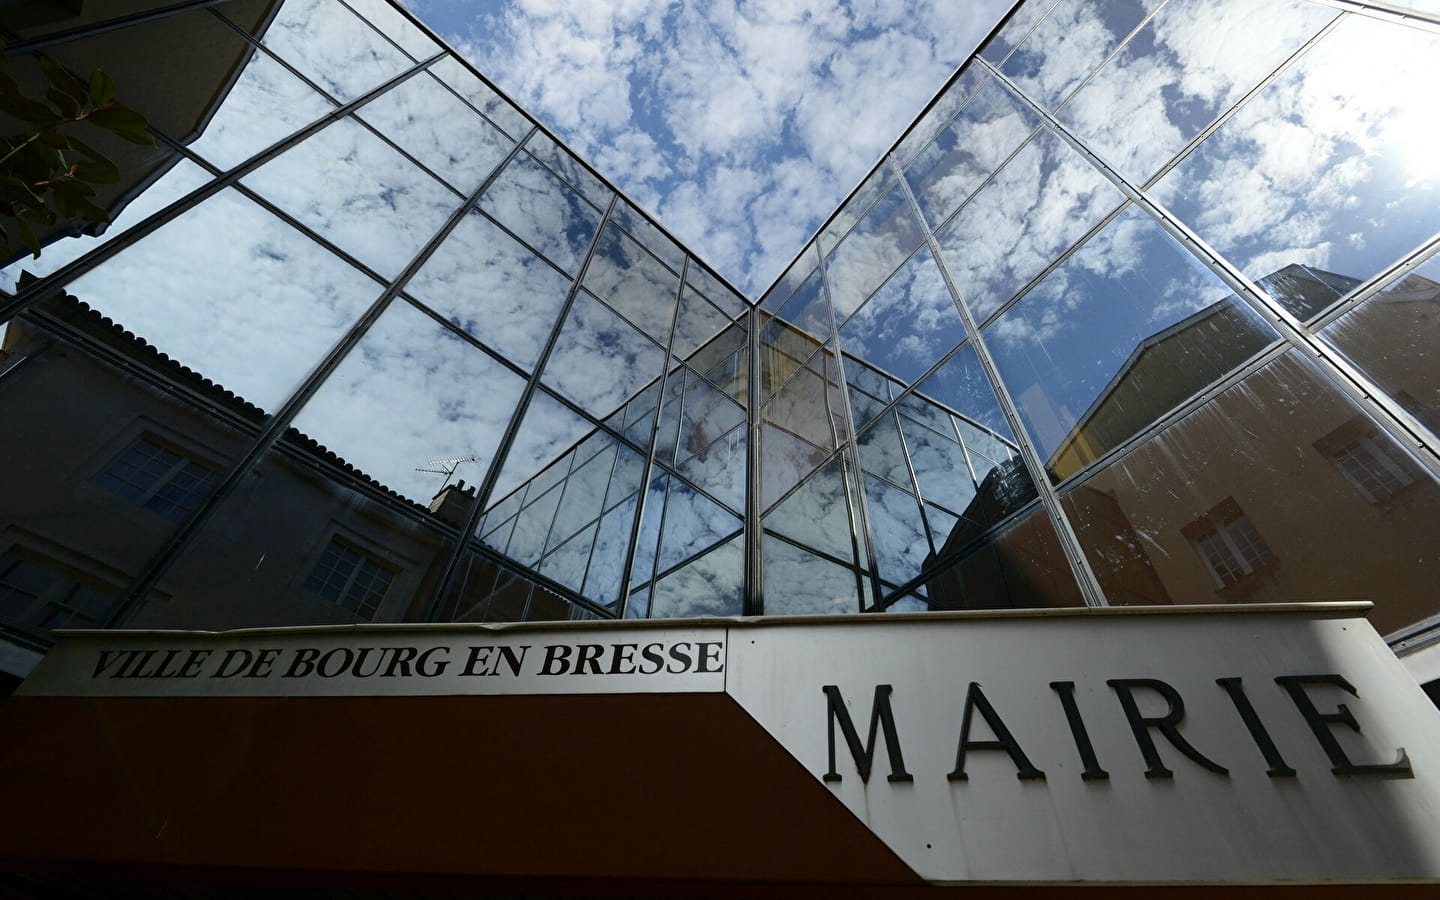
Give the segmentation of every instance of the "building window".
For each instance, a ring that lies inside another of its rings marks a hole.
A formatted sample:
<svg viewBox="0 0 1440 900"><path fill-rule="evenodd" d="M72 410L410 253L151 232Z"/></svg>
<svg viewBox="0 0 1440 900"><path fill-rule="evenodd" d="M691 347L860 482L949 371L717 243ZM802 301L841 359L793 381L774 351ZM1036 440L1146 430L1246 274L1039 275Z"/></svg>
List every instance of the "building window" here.
<svg viewBox="0 0 1440 900"><path fill-rule="evenodd" d="M134 441L96 477L97 483L140 505L173 519L182 519L194 511L207 495L218 478L218 473L145 435Z"/></svg>
<svg viewBox="0 0 1440 900"><path fill-rule="evenodd" d="M0 623L23 631L43 635L56 628L101 626L117 598L111 593L81 582L50 567L11 550L0 559Z"/></svg>
<svg viewBox="0 0 1440 900"><path fill-rule="evenodd" d="M1317 450L1326 455L1342 474L1369 503L1376 504L1392 496L1421 477L1420 469L1399 447L1381 437L1366 419L1357 417L1315 443Z"/></svg>
<svg viewBox="0 0 1440 900"><path fill-rule="evenodd" d="M1252 522L1230 497L1183 530L1207 567L1219 588L1227 588L1274 564L1276 557Z"/></svg>
<svg viewBox="0 0 1440 900"><path fill-rule="evenodd" d="M304 588L327 599L367 620L372 620L397 572L366 553L336 538L332 539L304 583Z"/></svg>

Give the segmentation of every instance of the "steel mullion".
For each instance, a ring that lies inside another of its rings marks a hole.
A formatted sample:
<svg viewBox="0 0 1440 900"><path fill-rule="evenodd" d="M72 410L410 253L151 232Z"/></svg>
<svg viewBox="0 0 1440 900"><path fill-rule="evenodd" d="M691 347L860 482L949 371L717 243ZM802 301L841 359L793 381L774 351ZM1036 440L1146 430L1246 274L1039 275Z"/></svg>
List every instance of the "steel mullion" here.
<svg viewBox="0 0 1440 900"><path fill-rule="evenodd" d="M424 617L424 621L434 621L439 613L464 556L478 541L473 540L473 535L519 431L521 424L540 383L540 376L548 362L580 290L581 280L599 245L604 229L617 200L618 194L610 199L568 290L546 343L538 357L483 479L477 487L475 499L459 531L460 536L436 583ZM477 199L493 178L514 160L537 129L532 128L531 132L514 147L511 153L475 194Z"/></svg>
<svg viewBox="0 0 1440 900"><path fill-rule="evenodd" d="M1022 461L1028 470L1042 506L1048 514L1061 547L1086 605L1093 607L1109 605L1104 593L1070 521L1065 515L1038 449L1033 443L1020 416L1018 407L1001 377L973 315L953 279L934 232L930 229L916 198L906 181L904 190L914 214L924 227L942 276L970 336L972 346L1016 440ZM1005 518L1019 520L1014 515Z"/></svg>
<svg viewBox="0 0 1440 900"><path fill-rule="evenodd" d="M763 575L761 553L760 441L761 419L759 337L761 312L755 305L747 311L746 345L747 355L747 401L745 405L747 442L745 479L746 491L745 505L744 574L742 612L748 616L758 616L764 613Z"/></svg>
<svg viewBox="0 0 1440 900"><path fill-rule="evenodd" d="M175 563L223 503L283 435L299 412L400 293L404 286L455 228L484 191L519 149L518 143L504 162L493 171L466 201L459 206L409 263L310 373L305 380L269 419L256 439L204 502L198 506L134 580L124 600L116 608L108 622L111 627L122 625Z"/></svg>
<svg viewBox="0 0 1440 900"><path fill-rule="evenodd" d="M1036 107L1052 129L1095 168L1150 215L1158 224L1237 294L1240 299L1316 365L1328 380L1345 394L1401 445L1429 451L1416 455L1434 479L1440 480L1440 440L1368 376L1327 343L1316 337L1312 331L1162 204L1132 184L1049 113ZM1007 86L1033 107L1035 103L1006 79ZM994 77L1005 78L998 71Z"/></svg>

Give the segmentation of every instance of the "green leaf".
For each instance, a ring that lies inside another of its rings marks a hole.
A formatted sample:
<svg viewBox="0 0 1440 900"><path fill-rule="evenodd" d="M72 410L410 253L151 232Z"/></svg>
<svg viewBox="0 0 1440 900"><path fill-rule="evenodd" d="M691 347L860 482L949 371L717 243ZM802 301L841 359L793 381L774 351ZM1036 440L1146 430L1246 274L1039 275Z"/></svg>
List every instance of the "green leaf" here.
<svg viewBox="0 0 1440 900"><path fill-rule="evenodd" d="M54 223L56 218L55 213L45 206L36 206L25 210L21 215L21 220L28 220L39 224L48 226Z"/></svg>
<svg viewBox="0 0 1440 900"><path fill-rule="evenodd" d="M14 176L6 175L0 175L0 191L3 195L5 200L12 203L34 204L42 201L27 182Z"/></svg>
<svg viewBox="0 0 1440 900"><path fill-rule="evenodd" d="M92 103L98 107L104 106L113 102L115 98L117 88L113 79L101 69L97 68L91 72L89 82L89 96Z"/></svg>
<svg viewBox="0 0 1440 900"><path fill-rule="evenodd" d="M41 131L37 139L39 142L57 150L67 150L74 149L71 139L67 136L53 131Z"/></svg>
<svg viewBox="0 0 1440 900"><path fill-rule="evenodd" d="M73 101L77 109L86 103L88 95L84 86L68 73L60 63L51 57L41 54L39 58L39 64L47 79L54 88Z"/></svg>
<svg viewBox="0 0 1440 900"><path fill-rule="evenodd" d="M58 182L50 186L57 196L64 195L86 197L95 196L95 190L88 184L75 178Z"/></svg>
<svg viewBox="0 0 1440 900"><path fill-rule="evenodd" d="M74 164L72 170L75 177L91 183L110 184L119 182L121 174L119 168L112 162L85 161Z"/></svg>
<svg viewBox="0 0 1440 900"><path fill-rule="evenodd" d="M81 106L70 95L58 89L52 87L47 89L46 96L66 118L74 118L80 114Z"/></svg>
<svg viewBox="0 0 1440 900"><path fill-rule="evenodd" d="M94 223L112 221L109 212L105 209L86 200L78 199L76 202L76 207L80 214L88 221Z"/></svg>
<svg viewBox="0 0 1440 900"><path fill-rule="evenodd" d="M86 143L72 136L67 138L70 144L70 149L77 151L91 160L96 162L107 163L112 162L109 158Z"/></svg>
<svg viewBox="0 0 1440 900"><path fill-rule="evenodd" d="M142 115L121 104L112 104L92 112L88 117L89 121L132 143L154 145L154 139L146 129L148 123Z"/></svg>
<svg viewBox="0 0 1440 900"><path fill-rule="evenodd" d="M20 232L22 242L32 253L34 258L38 258L40 254L40 245L34 231L21 219L14 220Z"/></svg>

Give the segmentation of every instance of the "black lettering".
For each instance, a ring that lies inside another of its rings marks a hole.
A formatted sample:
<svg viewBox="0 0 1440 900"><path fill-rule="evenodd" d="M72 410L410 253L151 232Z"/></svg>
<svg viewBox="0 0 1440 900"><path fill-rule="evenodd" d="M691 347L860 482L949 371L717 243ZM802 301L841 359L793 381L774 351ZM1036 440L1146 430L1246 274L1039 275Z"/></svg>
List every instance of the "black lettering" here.
<svg viewBox="0 0 1440 900"><path fill-rule="evenodd" d="M696 673L718 672L723 671L723 665L720 660L720 642L703 642L696 645L699 651ZM709 668L709 662L717 663L715 668Z"/></svg>
<svg viewBox="0 0 1440 900"><path fill-rule="evenodd" d="M251 663L254 654L250 651L242 648L235 648L227 651L211 677L216 678L228 678L239 674ZM228 668L232 662L238 660L238 664L232 669Z"/></svg>
<svg viewBox="0 0 1440 900"><path fill-rule="evenodd" d="M1226 691L1255 743L1269 766L1267 773L1270 777L1296 776L1296 772L1284 760L1260 719L1244 690L1241 678L1237 677L1218 678L1215 682Z"/></svg>
<svg viewBox="0 0 1440 900"><path fill-rule="evenodd" d="M639 646L635 644L618 644L612 646L612 655L608 674L632 674L636 671L633 662L633 653ZM622 670L621 664L631 664L630 668Z"/></svg>
<svg viewBox="0 0 1440 900"><path fill-rule="evenodd" d="M384 652L377 654L373 668L367 672L363 670L366 659L374 652L375 648L366 647L358 649L351 671L353 677L364 678L371 677L378 674L384 659Z"/></svg>
<svg viewBox="0 0 1440 900"><path fill-rule="evenodd" d="M1074 697L1074 682L1051 682L1049 686L1059 694L1069 727L1084 769L1081 775L1082 780L1104 780L1109 778L1109 774L1100 766L1086 727Z"/></svg>
<svg viewBox="0 0 1440 900"><path fill-rule="evenodd" d="M659 643L651 643L642 648L641 653L644 660L654 665L648 667L641 665L638 670L639 674L649 675L657 673L663 668L664 658L662 654L663 644Z"/></svg>
<svg viewBox="0 0 1440 900"><path fill-rule="evenodd" d="M166 677L173 677L175 673L166 671L167 667L172 663L174 659L181 651L177 649L172 649L167 651L155 668L147 677L155 678Z"/></svg>
<svg viewBox="0 0 1440 900"><path fill-rule="evenodd" d="M318 661L316 668L317 673L322 677L330 678L335 677L347 671L353 663L355 652L346 647L337 647L323 654ZM340 653L341 664L333 671L327 671L329 661Z"/></svg>
<svg viewBox="0 0 1440 900"><path fill-rule="evenodd" d="M155 650L146 650L142 651L133 651L130 658L122 666L115 677L120 678L144 677L139 674L154 655Z"/></svg>
<svg viewBox="0 0 1440 900"><path fill-rule="evenodd" d="M397 668L401 670L399 674L403 677L411 677L410 663L417 655L418 651L412 647L404 647L402 648L384 648L392 653L390 663L382 677L396 677Z"/></svg>
<svg viewBox="0 0 1440 900"><path fill-rule="evenodd" d="M693 662L688 649L693 645L687 642L681 642L669 647L669 655L672 661L680 664L680 668L676 668L672 665L668 665L666 669L667 673L677 674L686 672Z"/></svg>
<svg viewBox="0 0 1440 900"><path fill-rule="evenodd" d="M822 779L827 782L841 781L841 775L836 771L835 726L838 722L862 782L867 784L872 767L878 727L883 729L890 769L887 780L893 782L911 782L914 778L905 769L902 752L889 699L893 686L882 683L875 688L869 725L868 739L863 748L837 685L828 685L821 687L827 699L827 729L829 756L829 769Z"/></svg>
<svg viewBox="0 0 1440 900"><path fill-rule="evenodd" d="M437 652L448 656L449 648L442 646L430 648L419 654L415 666L416 674L422 677L435 677L443 674L449 663L448 658L431 661L431 656Z"/></svg>
<svg viewBox="0 0 1440 900"><path fill-rule="evenodd" d="M318 649L312 648L302 648L297 651L289 669L281 676L285 678L302 677L308 676L315 668L314 661L318 655Z"/></svg>
<svg viewBox="0 0 1440 900"><path fill-rule="evenodd" d="M1274 680L1286 690L1332 764L1332 772L1337 775L1386 775L1413 779L1413 771L1405 748L1399 748L1396 761L1388 764L1359 764L1352 762L1330 728L1331 724L1343 724L1358 734L1362 733L1359 724L1345 704L1338 704L1335 712L1321 713L1306 692L1305 685L1329 685L1340 688L1358 699L1358 692L1348 681L1338 674L1318 674L1320 675L1279 676Z"/></svg>
<svg viewBox="0 0 1440 900"><path fill-rule="evenodd" d="M460 671L460 675L467 676L486 675L492 673L476 669L477 664L483 666L488 664L490 652L495 648L491 646L471 646L464 668Z"/></svg>
<svg viewBox="0 0 1440 900"><path fill-rule="evenodd" d="M1022 780L1045 779L1044 773L1033 766L1013 735L983 693L978 683L971 682L967 691L955 767L946 777L952 781L967 781L968 777L964 770L965 757L969 750L1001 750L1007 753L1017 769L1017 778ZM972 715L977 709L995 736L995 740L981 741L970 739Z"/></svg>
<svg viewBox="0 0 1440 900"><path fill-rule="evenodd" d="M212 651L208 650L190 650L186 661L182 666L177 676L183 678L193 678L198 676L203 662L208 658Z"/></svg>
<svg viewBox="0 0 1440 900"><path fill-rule="evenodd" d="M244 676L245 678L268 677L276 659L282 650L277 649L263 649L258 651L255 660L249 667Z"/></svg>
<svg viewBox="0 0 1440 900"><path fill-rule="evenodd" d="M571 648L567 645L547 645L545 658L540 671L540 675L564 675L569 669L568 659L571 653Z"/></svg>
<svg viewBox="0 0 1440 900"><path fill-rule="evenodd" d="M1154 727L1185 756L1208 770L1228 776L1228 770L1204 756L1179 733L1177 726L1184 716L1183 699L1173 687L1157 679L1113 679L1106 682L1118 695L1135 739L1147 764L1146 778L1173 778L1173 772L1164 766L1149 731ZM1164 715L1147 717L1141 713L1132 693L1135 688L1147 688L1159 694L1167 701L1168 709Z"/></svg>
<svg viewBox="0 0 1440 900"><path fill-rule="evenodd" d="M578 651L574 671L574 675L586 674L587 665L590 674L602 674L598 660L604 650L603 645L593 644L582 644L577 647Z"/></svg>
<svg viewBox="0 0 1440 900"><path fill-rule="evenodd" d="M518 656L510 646L500 646L501 660L510 668L512 675L517 677L521 674L521 670L524 657L530 645L520 645ZM490 674L498 674L498 666Z"/></svg>
<svg viewBox="0 0 1440 900"><path fill-rule="evenodd" d="M97 678L104 674L110 666L117 663L132 651L100 650L98 656L97 662L92 675L92 679Z"/></svg>

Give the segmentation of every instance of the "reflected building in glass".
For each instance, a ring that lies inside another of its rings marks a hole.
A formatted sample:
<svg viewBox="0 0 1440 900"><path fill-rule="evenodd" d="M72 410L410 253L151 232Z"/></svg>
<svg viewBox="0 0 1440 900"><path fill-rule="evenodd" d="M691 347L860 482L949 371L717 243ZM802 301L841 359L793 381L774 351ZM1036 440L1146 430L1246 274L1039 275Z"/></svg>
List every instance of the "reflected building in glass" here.
<svg viewBox="0 0 1440 900"><path fill-rule="evenodd" d="M231 0L188 4L11 4L1 16L11 76L30 94L43 94L42 52L80 76L101 66L152 125L154 149L93 136L124 173L97 196L115 219L100 235L47 234L43 255L6 260L0 360L0 668L13 686L61 626L224 628L357 622L488 621L881 612L1370 599L1373 622L1425 682L1440 677L1440 600L1440 360L1440 184L1430 66L1440 55L1440 7L1305 0L1032 0L1018 4L762 297L745 298L411 17L385 0Z"/></svg>

